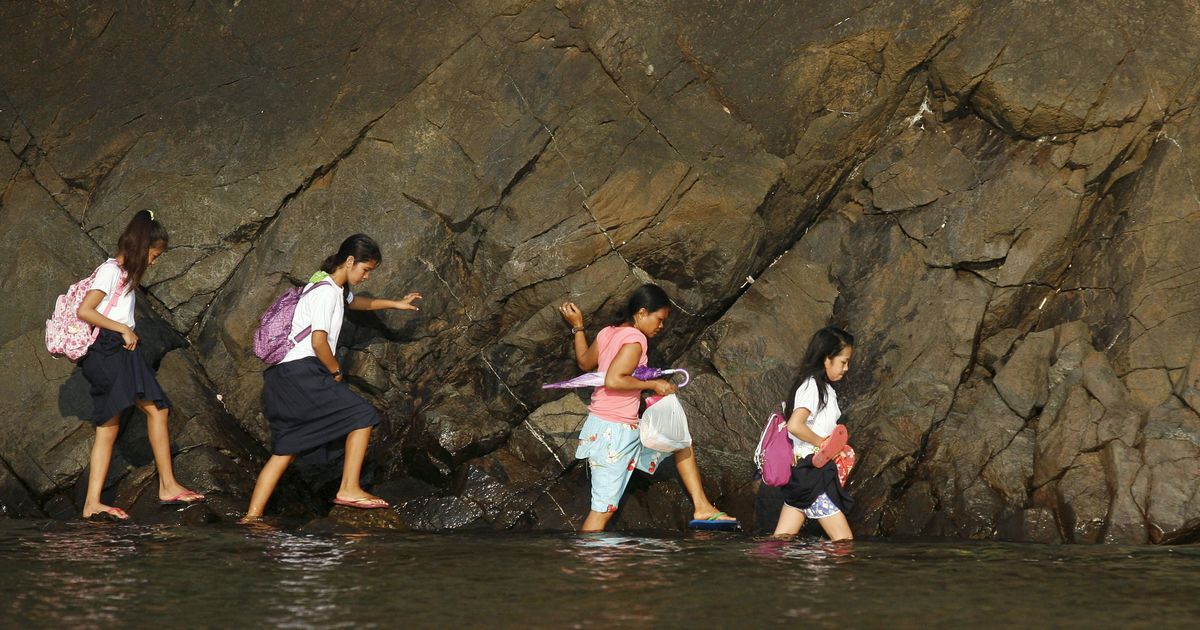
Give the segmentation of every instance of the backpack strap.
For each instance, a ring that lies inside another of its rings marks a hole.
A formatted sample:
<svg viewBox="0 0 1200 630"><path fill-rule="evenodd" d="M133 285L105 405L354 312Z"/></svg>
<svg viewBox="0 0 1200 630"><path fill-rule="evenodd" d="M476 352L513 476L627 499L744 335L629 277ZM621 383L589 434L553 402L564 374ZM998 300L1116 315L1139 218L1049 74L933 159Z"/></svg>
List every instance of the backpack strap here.
<svg viewBox="0 0 1200 630"><path fill-rule="evenodd" d="M323 278L302 291L297 301L320 286L327 285ZM294 338L294 342L298 343L307 337L312 331L311 324L297 334Z"/></svg>
<svg viewBox="0 0 1200 630"><path fill-rule="evenodd" d="M120 265L115 260L111 263L117 265L118 271L120 275L120 280L117 287L112 293L104 310L101 314L107 318L119 297L127 281L128 275ZM106 261L101 266L110 262Z"/></svg>

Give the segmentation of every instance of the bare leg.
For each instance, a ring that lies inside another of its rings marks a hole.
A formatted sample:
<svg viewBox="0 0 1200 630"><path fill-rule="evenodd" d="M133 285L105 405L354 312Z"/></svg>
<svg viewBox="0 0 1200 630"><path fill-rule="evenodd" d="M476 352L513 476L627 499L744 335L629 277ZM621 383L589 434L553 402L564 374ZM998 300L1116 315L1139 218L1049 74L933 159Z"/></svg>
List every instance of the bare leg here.
<svg viewBox="0 0 1200 630"><path fill-rule="evenodd" d="M718 508L709 501L703 488L700 473L692 446L675 452L676 468L685 487L693 502L694 510L693 519L707 519L719 512ZM724 516L717 520L737 520L731 517Z"/></svg>
<svg viewBox="0 0 1200 630"><path fill-rule="evenodd" d="M579 530L580 533L589 533L600 532L604 530L607 524L611 519L614 513L612 512L605 512L589 511L588 515Z"/></svg>
<svg viewBox="0 0 1200 630"><path fill-rule="evenodd" d="M119 433L119 413L103 424L96 427L96 436L91 450L88 483L82 516L86 518L101 512L108 511L119 512L119 518L126 516L122 510L101 503L101 495L110 464L114 445Z"/></svg>
<svg viewBox="0 0 1200 630"><path fill-rule="evenodd" d="M361 471L368 447L372 427L365 427L351 432L347 435L345 445L345 456L341 482L336 498L347 500L364 499L379 499L367 492L360 486Z"/></svg>
<svg viewBox="0 0 1200 630"><path fill-rule="evenodd" d="M257 479L244 520L253 520L261 517L270 498L284 472L294 459L295 455L272 455L265 464Z"/></svg>
<svg viewBox="0 0 1200 630"><path fill-rule="evenodd" d="M805 516L802 510L797 509L785 504L782 508L773 537L777 538L790 539L799 533L805 521Z"/></svg>
<svg viewBox="0 0 1200 630"><path fill-rule="evenodd" d="M838 512L839 513L818 519L818 522L829 537L831 541L853 540L853 535L844 513Z"/></svg>
<svg viewBox="0 0 1200 630"><path fill-rule="evenodd" d="M147 416L147 431L149 440L154 456L159 478L158 496L161 501L185 495L191 491L179 484L174 475L170 446L168 423L169 409L159 409L152 401L139 400L135 403ZM196 498L186 497L190 500L200 500L204 496L193 492Z"/></svg>

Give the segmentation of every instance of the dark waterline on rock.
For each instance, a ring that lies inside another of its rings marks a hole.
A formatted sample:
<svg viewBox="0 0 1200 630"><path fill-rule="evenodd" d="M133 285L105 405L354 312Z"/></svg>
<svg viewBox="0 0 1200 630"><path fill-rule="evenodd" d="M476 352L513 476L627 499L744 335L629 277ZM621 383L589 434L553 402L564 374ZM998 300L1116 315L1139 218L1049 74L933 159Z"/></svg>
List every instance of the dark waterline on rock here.
<svg viewBox="0 0 1200 630"><path fill-rule="evenodd" d="M443 627L451 625L525 627L751 627L800 624L844 627L989 626L1029 624L1039 627L1185 626L1200 616L1200 602L1192 595L1200 565L1200 547L1105 547L868 541L839 545L811 539L786 544L742 535L699 533L673 537L616 534L592 535L403 534L391 532L314 534L268 528L252 529L222 525L203 527L156 527L0 520L1 594L6 619L24 627L76 626L277 627Z"/></svg>

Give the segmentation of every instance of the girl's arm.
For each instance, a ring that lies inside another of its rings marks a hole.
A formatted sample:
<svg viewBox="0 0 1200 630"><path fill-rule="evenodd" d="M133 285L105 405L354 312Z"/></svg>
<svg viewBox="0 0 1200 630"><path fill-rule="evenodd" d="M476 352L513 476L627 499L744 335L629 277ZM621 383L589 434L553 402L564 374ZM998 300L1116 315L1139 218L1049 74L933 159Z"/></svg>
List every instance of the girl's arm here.
<svg viewBox="0 0 1200 630"><path fill-rule="evenodd" d="M311 338L312 346L316 357L329 371L335 375L335 380L342 381L342 376L340 373L340 368L334 356L328 340L328 332L321 330L312 331Z"/></svg>
<svg viewBox="0 0 1200 630"><path fill-rule="evenodd" d="M348 309L360 311L369 311L390 309L405 310L419 310L419 308L412 304L413 301L421 298L420 294L416 292L408 293L402 300L391 300L379 298L373 298L355 295L354 299L348 304Z"/></svg>
<svg viewBox="0 0 1200 630"><path fill-rule="evenodd" d="M797 438L812 445L819 447L826 438L819 436L808 427L807 420L812 413L806 408L801 407L794 410L789 419L787 425L788 431Z"/></svg>
<svg viewBox="0 0 1200 630"><path fill-rule="evenodd" d="M76 314L79 319L93 326L112 331L122 335L124 342L124 347L128 350L132 350L137 346L138 338L132 328L109 318L99 312L97 308L106 297L106 293L99 290L88 290Z"/></svg>
<svg viewBox="0 0 1200 630"><path fill-rule="evenodd" d="M657 379L644 381L631 376L643 351L638 343L627 343L622 346L606 371L604 387L614 390L635 391L652 390L658 395L663 396L674 393L676 389L675 384L663 379Z"/></svg>
<svg viewBox="0 0 1200 630"><path fill-rule="evenodd" d="M598 349L595 342L589 346L584 328L582 311L573 303L565 303L559 309L563 317L572 327L573 347L578 367L585 372L595 370L598 366Z"/></svg>

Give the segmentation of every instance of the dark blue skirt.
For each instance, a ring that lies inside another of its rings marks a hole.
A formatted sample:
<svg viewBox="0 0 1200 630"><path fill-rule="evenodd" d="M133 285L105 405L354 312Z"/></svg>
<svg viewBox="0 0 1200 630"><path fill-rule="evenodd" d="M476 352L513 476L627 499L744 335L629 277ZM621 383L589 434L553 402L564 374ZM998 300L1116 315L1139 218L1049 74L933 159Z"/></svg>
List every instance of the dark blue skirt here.
<svg viewBox="0 0 1200 630"><path fill-rule="evenodd" d="M277 455L295 455L300 463L319 464L335 460L344 453L344 437L352 431L377 425L379 421L378 413L370 403L349 389L345 383L336 381L330 372L314 356L274 365L264 372L263 401L273 440L272 452Z"/></svg>
<svg viewBox="0 0 1200 630"><path fill-rule="evenodd" d="M835 462L830 461L820 468L813 467L811 454L796 462L792 468L790 481L781 488L784 502L791 507L802 510L808 508L824 493L843 513L848 512L853 505L853 500L839 482Z"/></svg>
<svg viewBox="0 0 1200 630"><path fill-rule="evenodd" d="M160 386L143 353L140 345L132 351L124 349L122 335L108 330L101 330L100 334L79 363L80 369L90 385L90 393L94 406L92 415L87 420L99 426L131 407L138 400L152 401L160 410L172 407L170 400Z"/></svg>

